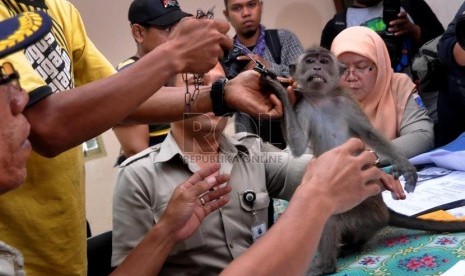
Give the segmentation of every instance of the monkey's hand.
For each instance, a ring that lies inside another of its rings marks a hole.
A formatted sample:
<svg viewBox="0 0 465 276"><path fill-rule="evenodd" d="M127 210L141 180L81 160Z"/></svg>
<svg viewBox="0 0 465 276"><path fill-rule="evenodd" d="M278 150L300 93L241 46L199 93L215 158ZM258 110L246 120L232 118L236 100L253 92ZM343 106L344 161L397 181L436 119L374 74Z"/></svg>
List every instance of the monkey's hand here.
<svg viewBox="0 0 465 276"><path fill-rule="evenodd" d="M408 159L404 158L399 158L401 159L393 160L392 168L392 172L394 176L394 177L398 178L402 175L404 177L405 181L405 190L409 193L413 192L415 189L416 184L418 176L417 175L416 169L413 165L409 163Z"/></svg>

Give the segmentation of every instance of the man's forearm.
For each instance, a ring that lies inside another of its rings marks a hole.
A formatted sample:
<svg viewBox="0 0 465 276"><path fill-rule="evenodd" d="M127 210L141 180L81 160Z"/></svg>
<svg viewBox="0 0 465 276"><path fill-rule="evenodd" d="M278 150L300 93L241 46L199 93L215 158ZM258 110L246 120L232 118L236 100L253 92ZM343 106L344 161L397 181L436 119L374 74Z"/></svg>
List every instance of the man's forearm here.
<svg viewBox="0 0 465 276"><path fill-rule="evenodd" d="M53 94L27 109L25 113L32 126L30 139L35 149L46 156L54 156L100 134L118 123L121 119L126 117L155 92L171 77L177 73L174 68L178 67L174 61L176 57L174 52L167 43L140 59L137 63L123 71L112 76L71 90Z"/></svg>
<svg viewBox="0 0 465 276"><path fill-rule="evenodd" d="M163 87L138 108L135 112L125 119L125 122L130 123L166 123L181 120L184 118L184 113L188 110L186 107L186 87ZM191 104L190 113L204 113L212 111L212 107L210 97L211 86L201 86L197 97ZM192 96L194 92L194 87L190 86L187 93L188 93Z"/></svg>
<svg viewBox="0 0 465 276"><path fill-rule="evenodd" d="M171 238L170 234L167 230L168 228L159 223L153 227L139 244L131 252L126 258L111 275L114 276L123 275L121 276L129 275L150 276L158 274L170 252L171 252L176 243L174 239Z"/></svg>

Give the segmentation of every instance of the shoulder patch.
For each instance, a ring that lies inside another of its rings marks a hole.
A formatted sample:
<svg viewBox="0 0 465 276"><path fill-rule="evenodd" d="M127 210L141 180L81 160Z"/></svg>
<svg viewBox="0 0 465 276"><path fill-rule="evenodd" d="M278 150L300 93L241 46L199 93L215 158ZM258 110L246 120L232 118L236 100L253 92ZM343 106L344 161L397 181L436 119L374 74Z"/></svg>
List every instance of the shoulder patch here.
<svg viewBox="0 0 465 276"><path fill-rule="evenodd" d="M426 108L425 105L422 100L418 93L413 93L412 95L416 103L421 109L425 109Z"/></svg>
<svg viewBox="0 0 465 276"><path fill-rule="evenodd" d="M156 152L158 152L160 149L160 144L157 144L157 145L150 147L128 158L124 161L123 161L119 167L125 167L137 161L138 160L148 157L151 153Z"/></svg>
<svg viewBox="0 0 465 276"><path fill-rule="evenodd" d="M25 12L2 21L0 29L0 57L3 57L19 50L27 47L40 39L50 31L52 26L52 21L46 13L41 11L35 12Z"/></svg>
<svg viewBox="0 0 465 276"><path fill-rule="evenodd" d="M125 60L118 64L118 66L116 68L117 71L120 71L126 68L136 62L139 59L135 56L134 56Z"/></svg>

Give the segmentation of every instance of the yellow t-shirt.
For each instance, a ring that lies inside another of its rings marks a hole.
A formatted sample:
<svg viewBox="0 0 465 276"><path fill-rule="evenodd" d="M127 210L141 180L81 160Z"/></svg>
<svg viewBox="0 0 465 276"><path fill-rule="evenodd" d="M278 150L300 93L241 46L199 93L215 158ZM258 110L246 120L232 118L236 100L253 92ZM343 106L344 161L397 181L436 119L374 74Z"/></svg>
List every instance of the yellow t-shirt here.
<svg viewBox="0 0 465 276"><path fill-rule="evenodd" d="M28 177L25 184L18 189L0 196L0 239L15 247L23 253L25 261L25 269L28 275L87 275L86 253L85 198L83 155L81 147L76 147L65 152L54 158L45 158L33 152L27 164ZM73 5L67 1L60 0L28 1L11 0L0 2L0 20L26 10L37 9L46 11L53 19L53 30L40 41L25 50L5 58L13 63L19 73L22 87L28 92L33 102L39 100L45 95L69 89L110 75L115 72L114 68L96 48L87 36L79 13Z"/></svg>

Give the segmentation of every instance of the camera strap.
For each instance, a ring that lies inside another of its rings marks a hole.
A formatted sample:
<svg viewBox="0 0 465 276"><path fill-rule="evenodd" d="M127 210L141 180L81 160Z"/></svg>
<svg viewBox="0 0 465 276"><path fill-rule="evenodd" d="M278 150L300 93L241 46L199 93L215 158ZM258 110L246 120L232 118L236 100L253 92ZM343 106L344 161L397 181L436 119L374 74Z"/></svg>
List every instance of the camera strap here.
<svg viewBox="0 0 465 276"><path fill-rule="evenodd" d="M281 45L280 40L278 34L278 30L276 29L268 29L266 30L265 31L265 38L266 44L276 64L281 64Z"/></svg>

